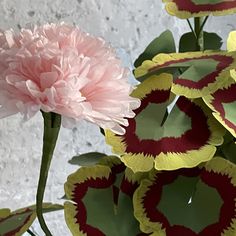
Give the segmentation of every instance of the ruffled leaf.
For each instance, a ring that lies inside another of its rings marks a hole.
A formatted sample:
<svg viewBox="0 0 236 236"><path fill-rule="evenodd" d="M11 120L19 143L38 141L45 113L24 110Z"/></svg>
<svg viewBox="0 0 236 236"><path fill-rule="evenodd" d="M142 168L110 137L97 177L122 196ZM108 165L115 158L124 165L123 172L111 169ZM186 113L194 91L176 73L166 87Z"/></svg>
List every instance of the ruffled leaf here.
<svg viewBox="0 0 236 236"><path fill-rule="evenodd" d="M105 157L98 165L80 168L77 172L69 176L67 181L65 184L65 190L67 197L73 202L65 202L65 216L67 224L73 235L102 236L127 236L146 235L141 233L138 226L138 223L134 217L133 212L132 196L137 187L142 176L141 174L135 175L129 170L125 169L125 166L115 157Z"/></svg>
<svg viewBox="0 0 236 236"><path fill-rule="evenodd" d="M3 236L19 236L21 235L28 230L31 225L35 219L36 217L36 212L26 208L15 211L11 213L8 214L10 215L5 215L5 217L1 218L0 219L0 235ZM1 209L0 211L0 215L3 213Z"/></svg>
<svg viewBox="0 0 236 236"><path fill-rule="evenodd" d="M232 14L236 12L236 1L234 0L182 0L162 0L166 5L166 9L169 14L172 15L176 16L183 19L194 17L200 17L209 15L213 15L218 16Z"/></svg>
<svg viewBox="0 0 236 236"><path fill-rule="evenodd" d="M226 89L220 89L214 93L210 95L203 98L206 104L212 109L214 117L235 137L236 137L236 84L232 84L231 86Z"/></svg>
<svg viewBox="0 0 236 236"><path fill-rule="evenodd" d="M142 65L135 70L135 74L136 78L140 80L154 74L159 74L163 69L172 68L179 68L180 74L174 79L172 87L172 91L177 95L181 95L185 96L189 98L197 98L208 95L214 92L220 88L228 87L232 81L228 81L230 70L236 67L236 52L225 53L227 52L192 52L190 53L186 53L160 54L156 56L151 60L144 61Z"/></svg>
<svg viewBox="0 0 236 236"><path fill-rule="evenodd" d="M227 41L227 50L231 52L232 51L236 51L236 31L231 31L229 34ZM236 79L236 72L235 67L234 69L230 71L231 76L235 81Z"/></svg>
<svg viewBox="0 0 236 236"><path fill-rule="evenodd" d="M166 113L167 107L170 103L170 90L172 82L172 76L168 74L162 74L158 76L153 76L139 85L132 95L141 99L141 106L135 110L136 117L129 120L129 126L125 128L127 132L123 135L118 135L106 130L106 140L113 148L113 152L121 155L121 160L130 168L135 172L142 171L148 171L154 167L159 170L172 170L185 167L193 167L212 158L216 150L215 146L223 143L223 137L224 131L212 116L208 108L201 101L192 101L180 96L170 114Z"/></svg>
<svg viewBox="0 0 236 236"><path fill-rule="evenodd" d="M191 169L181 169L177 171L165 172L152 172L149 180L143 180L140 186L136 191L134 195L134 210L136 218L139 220L142 231L149 233L156 233L156 235L171 236L175 235L192 236L207 236L212 235L231 236L236 235L236 209L235 205L236 197L236 165L216 156L204 166Z"/></svg>
<svg viewBox="0 0 236 236"><path fill-rule="evenodd" d="M0 209L0 235L3 236L19 236L26 232L32 224L36 217L36 207L34 206L30 206L25 208L24 208L11 212L10 209ZM43 205L43 213L46 213L63 209L63 206L57 204L45 203Z"/></svg>

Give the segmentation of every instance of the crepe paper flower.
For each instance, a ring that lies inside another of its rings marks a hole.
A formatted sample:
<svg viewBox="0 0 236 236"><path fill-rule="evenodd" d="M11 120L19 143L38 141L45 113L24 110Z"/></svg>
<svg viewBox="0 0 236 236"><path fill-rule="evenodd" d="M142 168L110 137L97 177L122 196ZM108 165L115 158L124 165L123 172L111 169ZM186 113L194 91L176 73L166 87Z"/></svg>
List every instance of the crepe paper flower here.
<svg viewBox="0 0 236 236"><path fill-rule="evenodd" d="M216 150L215 145L222 145L224 131L212 116L210 111L204 104L199 101L191 101L184 97L180 97L164 123L167 106L169 105L170 91L173 77L169 74L162 74L158 76L153 76L139 85L132 95L141 99L141 106L135 110L136 115L134 119L129 119L129 124L124 135L119 135L115 134L110 131L106 131L106 140L113 148L113 152L121 155L121 160L130 168L135 172L142 171L148 171L154 167L158 170L172 170L187 167L193 167L212 158Z"/></svg>
<svg viewBox="0 0 236 236"><path fill-rule="evenodd" d="M207 236L212 235L231 236L236 235L236 209L235 205L236 197L236 166L230 162L217 156L203 166L190 169L181 169L176 171L166 172L153 172L149 180L143 180L134 195L134 214L139 221L141 230L147 233L155 232L156 235L169 236L174 236L178 235L185 236Z"/></svg>
<svg viewBox="0 0 236 236"><path fill-rule="evenodd" d="M3 236L20 236L29 229L36 217L36 215L35 206L31 206L24 208L11 212L10 209L0 209L0 235ZM62 205L48 203L44 203L43 205L43 209L44 213L63 209Z"/></svg>
<svg viewBox="0 0 236 236"><path fill-rule="evenodd" d="M66 196L74 203L68 201L65 204L65 218L68 226L71 231L72 235L103 236L107 235L108 236L135 236L148 235L140 232L138 223L133 214L133 208L132 199L133 193L138 186L142 174L134 175L131 170L127 170L117 157L105 157L104 161L97 165L86 167L82 167L76 172L68 177L65 187Z"/></svg>
<svg viewBox="0 0 236 236"><path fill-rule="evenodd" d="M11 30L0 33L0 103L0 117L8 116L20 112L27 118L31 117L40 110L47 112L53 112L61 115L65 118L79 120L84 119L94 123L103 128L112 129L114 132L121 133L125 130L119 125L128 126L127 118L135 116L132 110L137 108L141 102L129 96L132 89L128 82L127 70L121 66L121 61L117 59L113 49L102 38L96 38L86 33L82 32L79 28L62 23L60 24L48 24L30 29L22 29L19 34Z"/></svg>
<svg viewBox="0 0 236 236"><path fill-rule="evenodd" d="M229 88L225 89L221 89L210 95L203 98L203 99L208 106L212 109L214 117L235 137L236 137L236 112L235 114L236 108L236 84L232 84Z"/></svg>
<svg viewBox="0 0 236 236"><path fill-rule="evenodd" d="M159 54L151 60L144 61L142 65L135 70L135 76L139 79L143 77L147 77L152 74L161 73L159 72L166 68L172 69L175 68L183 69L183 72L178 76L174 80L172 88L172 92L178 95L182 95L191 98L198 98L209 94L215 92L219 88L228 87L232 81L228 80L229 76L229 71L234 68L236 68L236 52L210 52L207 51L203 52L174 53L170 54Z"/></svg>
<svg viewBox="0 0 236 236"><path fill-rule="evenodd" d="M184 19L194 17L199 17L211 15L211 14L215 16L220 16L230 14L232 14L236 12L236 1L234 0L219 0L215 1L207 0L162 0L166 5L166 11L171 15L177 16L179 18Z"/></svg>

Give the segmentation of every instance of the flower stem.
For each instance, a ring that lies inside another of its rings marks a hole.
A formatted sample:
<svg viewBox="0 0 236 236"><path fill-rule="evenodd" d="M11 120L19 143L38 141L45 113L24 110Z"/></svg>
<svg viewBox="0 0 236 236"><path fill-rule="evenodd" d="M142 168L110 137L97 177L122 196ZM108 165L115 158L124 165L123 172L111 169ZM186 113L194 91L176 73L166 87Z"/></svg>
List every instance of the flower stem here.
<svg viewBox="0 0 236 236"><path fill-rule="evenodd" d="M43 217L43 200L47 179L50 166L57 140L61 124L61 116L57 114L53 113L48 113L42 112L42 113L44 120L44 125L43 146L42 157L40 171L40 177L39 177L37 193L36 200L36 211L39 222L42 229L46 235L47 236L52 236L47 226Z"/></svg>
<svg viewBox="0 0 236 236"><path fill-rule="evenodd" d="M37 236L29 229L27 230L28 234L30 234L32 236Z"/></svg>

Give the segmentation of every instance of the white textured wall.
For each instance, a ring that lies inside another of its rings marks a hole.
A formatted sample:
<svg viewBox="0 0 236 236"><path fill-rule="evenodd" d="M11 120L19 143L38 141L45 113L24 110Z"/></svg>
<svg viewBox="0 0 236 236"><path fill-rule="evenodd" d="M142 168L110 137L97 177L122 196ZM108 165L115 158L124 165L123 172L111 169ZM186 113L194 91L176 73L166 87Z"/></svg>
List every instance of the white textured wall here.
<svg viewBox="0 0 236 236"><path fill-rule="evenodd" d="M28 23L32 23L41 24L47 22L58 22L63 21L78 25L86 31L96 35L102 36L116 47L120 47L124 48L133 60L140 53L150 40L159 34L166 28L170 28L177 39L184 32L188 30L187 21L179 20L166 14L163 10L163 5L160 0L0 0L0 28L6 29L11 27L15 29L23 27ZM23 124L21 120L20 116L16 116L0 120L0 208L5 207L9 207L13 209L26 206L34 203L39 171L40 159L42 140L42 120L39 114L28 122ZM68 175L76 168L66 163L73 155L89 151L109 152L109 148L105 146L105 142L97 127L87 123L81 122L78 127L71 130L62 129L60 135L51 169L45 197L45 201L60 202L59 198L64 194L63 189L63 185ZM215 31L225 38L230 30L236 28L236 16L228 16L226 17L211 18L206 26L211 31ZM62 213L57 213L48 215L48 220L50 228L55 236L61 236L70 235L69 231L66 229ZM36 223L33 228L40 234L37 235L43 235Z"/></svg>

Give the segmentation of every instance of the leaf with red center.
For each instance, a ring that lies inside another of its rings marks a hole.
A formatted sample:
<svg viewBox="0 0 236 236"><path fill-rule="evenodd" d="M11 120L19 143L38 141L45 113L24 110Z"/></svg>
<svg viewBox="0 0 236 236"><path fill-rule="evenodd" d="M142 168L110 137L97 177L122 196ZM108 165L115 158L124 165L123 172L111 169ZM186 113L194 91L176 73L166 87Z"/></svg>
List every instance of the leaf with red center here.
<svg viewBox="0 0 236 236"><path fill-rule="evenodd" d="M172 92L178 95L182 95L191 98L197 98L208 95L214 92L220 88L228 87L233 82L227 78L229 78L230 70L236 68L236 52L193 52L189 53L158 54L151 60L144 61L140 67L136 68L134 72L137 79L140 80L143 78L149 77L151 75L161 73L165 69L169 68L170 69L178 68L181 73L174 79L172 87Z"/></svg>
<svg viewBox="0 0 236 236"><path fill-rule="evenodd" d="M31 225L35 219L36 217L36 212L28 208L26 208L10 213L9 211L9 215L5 215L5 217L1 218L1 209L0 212L0 235L3 236L19 236L21 235L28 230Z"/></svg>
<svg viewBox="0 0 236 236"><path fill-rule="evenodd" d="M166 5L166 9L169 14L172 15L176 16L183 19L194 17L200 17L210 15L220 16L223 15L232 14L236 12L236 1L234 0L162 0Z"/></svg>
<svg viewBox="0 0 236 236"><path fill-rule="evenodd" d="M106 130L106 141L113 147L113 151L121 155L121 160L130 168L135 172L152 170L153 166L159 170L172 170L187 167L193 167L212 158L216 150L216 145L222 144L223 140L223 130L218 123L212 116L208 108L202 103L198 101L191 101L184 97L180 97L169 115L166 111L169 104L170 91L172 80L172 76L167 74L161 74L161 75L149 78L139 85L132 95L141 99L141 106L135 110L136 116L129 120L129 126L125 128L127 132L123 135L118 135Z"/></svg>
<svg viewBox="0 0 236 236"><path fill-rule="evenodd" d="M236 137L236 84L232 85L226 89L221 89L210 95L205 97L204 98L205 103L213 110L213 114L218 121L235 137Z"/></svg>
<svg viewBox="0 0 236 236"><path fill-rule="evenodd" d="M201 167L196 167L192 169L182 169L175 171L161 172L153 171L149 180L143 180L134 195L134 209L136 218L139 220L141 230L147 233L155 232L165 236L173 236L177 235L186 236L205 236L214 235L229 236L236 235L236 208L235 204L236 198L236 166L222 158L216 157Z"/></svg>
<svg viewBox="0 0 236 236"><path fill-rule="evenodd" d="M125 169L125 166L115 157L105 157L96 165L87 167L83 167L73 174L69 176L67 181L65 184L65 191L68 199L74 202L65 202L65 216L67 224L73 235L102 236L118 236L122 235L126 236L137 236L141 233L139 229L137 220L134 217L132 199L133 193L138 186L138 180L143 176L133 176L132 172Z"/></svg>
<svg viewBox="0 0 236 236"><path fill-rule="evenodd" d="M16 211L10 212L10 210L8 209L0 209L0 235L3 236L19 236L26 232L32 224L36 217L36 210L35 206L28 206L30 207L23 208ZM60 210L64 208L61 205L48 203L44 203L43 206L43 213Z"/></svg>

